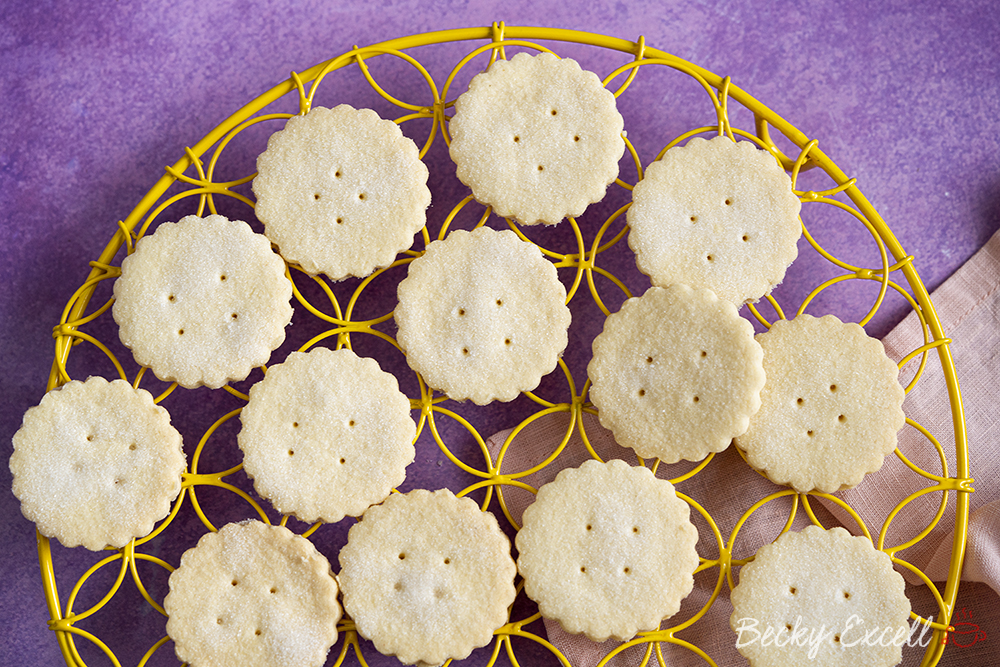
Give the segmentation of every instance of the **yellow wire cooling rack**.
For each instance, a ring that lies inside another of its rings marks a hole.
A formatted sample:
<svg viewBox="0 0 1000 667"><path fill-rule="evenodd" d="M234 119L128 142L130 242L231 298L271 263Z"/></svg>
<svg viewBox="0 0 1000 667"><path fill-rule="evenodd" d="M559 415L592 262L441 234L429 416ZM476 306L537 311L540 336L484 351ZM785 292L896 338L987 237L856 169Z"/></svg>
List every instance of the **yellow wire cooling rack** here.
<svg viewBox="0 0 1000 667"><path fill-rule="evenodd" d="M420 155L432 164L431 188L454 173L436 173L432 165L447 165L448 121L454 101L472 75L515 50L568 52L599 73L625 110L629 167L610 189L607 202L556 227L562 231L526 230L495 216L456 186L458 202L444 210L438 201L413 250L402 253L394 264L362 280L333 283L289 265L296 313L293 330L307 333L278 350L270 363L279 363L291 348L305 349L321 343L379 350L384 367L398 375L418 418L418 447L458 488L507 521L509 535L518 528L508 503L511 493L537 490L526 481L543 469L565 467L570 443L580 440L593 457L588 381L565 358L537 391L525 392L514 404L477 407L453 403L430 389L407 367L392 334L392 295L407 266L430 241L459 226L504 225L541 248L567 284L567 303L600 326L602 318L637 288L639 277L624 243L629 190L642 178L644 164L692 136L718 134L750 141L771 153L788 171L801 202L804 238L814 252L795 261L812 263L796 280L819 279L798 297L797 313L848 283L870 287L856 322L867 325L890 298L906 302L918 316L925 342L898 362L917 366L906 392L917 386L928 365L941 366L953 411L953 433L935 433L910 419L909 423L939 455L941 469L924 470L897 450L897 457L924 486L899 501L878 530L870 530L858 513L838 496L777 489L738 508L739 519L726 535L700 498L682 495L702 522L700 576L709 577L711 596L682 620L668 619L660 630L643 633L627 644L603 649L605 663L633 645L645 651L640 662L663 664L667 644L714 666L717 658L683 638L688 629L699 624L733 580L733 568L749 560L734 557L737 539L763 508L783 507L788 531L800 506L811 523L822 523L814 501L840 510L903 570L926 583L937 608L914 611L913 618L934 633L922 649L922 665L936 665L944 649L957 593L965 543L970 485L962 407L948 342L911 258L855 184L811 139L728 80L643 43L581 32L494 24L488 27L420 34L351 50L291 77L241 108L193 146L164 174L120 224L83 284L73 293L55 330L55 356L48 386L51 390L78 375L113 373L152 390L185 435L189 467L171 513L149 536L96 556L87 571L55 572L51 543L39 535L39 559L52 628L69 665L87 665L85 653L122 664L114 647L134 641L95 621L115 602L135 606L135 615L164 621L165 578L199 535L225 521L253 516L288 524L250 489L238 458L225 458L249 384L195 394L151 379L119 344L110 313L110 288L124 252L159 222L206 210L252 221L253 150L287 118L327 99L336 104L349 92L364 91L383 117L391 117L422 145ZM637 87L664 88L662 100L675 84L689 86L686 100L700 99L698 110L677 116L673 134L649 138L648 128L630 125L629 97ZM504 652L513 664L530 648L569 665L562 650L542 637L540 616L523 600L482 656L491 666ZM944 516L950 498L954 500L956 524L948 580L940 589L901 553L924 539ZM529 468L505 471L524 429L554 413L568 422L560 442ZM821 242L822 220L833 215L849 222L871 248L866 258L844 257ZM912 540L890 544L890 523L918 498L940 497L940 505ZM339 665L352 653L363 664L378 657L346 618L328 662ZM135 650L140 665L171 660L167 636ZM658 465L678 487L711 468L715 455L685 471ZM432 73L423 64L431 50L442 49L453 56L446 71ZM781 302L796 295L781 288L765 302L777 318L785 317ZM316 524L298 532L316 542L337 529ZM489 449L486 438L501 426L513 428L497 450ZM760 331L771 324L763 312L750 305L748 314ZM953 472L940 441L954 435ZM68 598L60 597L57 579L73 580ZM589 355L590 340L571 342ZM429 477L415 483L431 487L437 480ZM718 556L705 558L709 546Z"/></svg>

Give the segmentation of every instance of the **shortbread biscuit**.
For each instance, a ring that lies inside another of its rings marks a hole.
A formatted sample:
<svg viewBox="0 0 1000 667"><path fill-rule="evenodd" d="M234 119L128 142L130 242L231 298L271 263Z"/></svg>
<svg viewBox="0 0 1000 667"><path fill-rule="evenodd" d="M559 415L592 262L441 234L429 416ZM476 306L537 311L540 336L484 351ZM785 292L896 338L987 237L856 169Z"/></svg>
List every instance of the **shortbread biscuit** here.
<svg viewBox="0 0 1000 667"><path fill-rule="evenodd" d="M694 547L698 538L687 503L678 498L670 482L655 478L649 469L614 459L604 463L591 459L577 468L563 469L553 481L541 487L534 502L523 512L523 525L515 541L519 554L518 569L524 579L526 594L539 605L542 616L558 621L568 633L583 633L593 641L604 641L611 637L625 642L638 632L656 629L662 620L675 614L693 587L693 574L700 561Z"/></svg>
<svg viewBox="0 0 1000 667"><path fill-rule="evenodd" d="M772 156L746 141L735 143L723 135L710 140L694 137L685 146L673 147L646 169L644 177L634 188L632 204L626 215L631 230L627 241L636 254L637 267L659 286L681 283L712 289L720 297L738 305L759 300L781 282L787 268L797 256L797 241L801 235L800 202L791 189L791 181Z"/></svg>
<svg viewBox="0 0 1000 667"><path fill-rule="evenodd" d="M347 545L339 553L344 608L354 621L359 635L372 641L379 652L395 656L405 664L437 665L449 659L462 660L474 649L489 644L496 629L507 623L507 609L516 596L513 581L517 569L510 554L510 544L492 513L482 511L470 498L456 498L447 488L433 492L421 489L405 494L393 494L382 504L369 509L360 522L350 528Z"/></svg>
<svg viewBox="0 0 1000 667"><path fill-rule="evenodd" d="M363 277L392 263L398 253L411 247L415 234L424 226L431 197L427 184L429 170L420 159L416 145L392 121L379 118L375 111L340 105L332 109L314 107L306 114L290 118L283 129L270 136L266 150L257 159L258 173L251 186L257 199L255 211L268 236L277 246L282 256L312 274L323 273L335 281L351 276Z"/></svg>
<svg viewBox="0 0 1000 667"><path fill-rule="evenodd" d="M270 526L255 520L228 524L217 532L204 535L196 546L182 554L180 566L171 574L164 608L168 615L166 633L174 641L177 657L193 667L243 667L248 665L282 667L293 665L318 667L324 664L329 649L337 640L337 623L343 614L337 599L338 587L327 559L306 539L281 526Z"/></svg>
<svg viewBox="0 0 1000 667"><path fill-rule="evenodd" d="M854 536L838 526L827 531L813 524L800 532L789 532L757 551L753 561L740 569L739 583L730 593L733 609L729 624L737 634L736 647L749 661L752 667L783 667L789 665L816 665L826 667L890 667L900 662L902 645L908 640L910 632L910 604L904 593L905 581L894 569L889 556L875 549L868 537Z"/></svg>
<svg viewBox="0 0 1000 667"><path fill-rule="evenodd" d="M291 321L291 283L285 276L285 265L264 236L254 233L246 222L229 220L219 214L206 217L188 216L175 223L162 223L151 236L140 238L133 253L122 261L121 276L115 281L113 314L123 344L131 349L138 364L149 367L159 379L191 388L203 385L213 388L245 379L252 369L267 362L271 353L285 340L285 326Z"/></svg>
<svg viewBox="0 0 1000 667"><path fill-rule="evenodd" d="M477 201L490 205L499 216L515 218L521 224L556 224L567 216L580 216L589 204L600 201L619 172L618 162L624 153L623 120L617 110L614 95L603 87L595 73L581 69L577 62L545 53L534 56L521 52L509 61L496 60L487 71L474 76L467 91L456 100L454 115L449 122L450 154L457 166L457 178L470 187Z"/></svg>
<svg viewBox="0 0 1000 667"><path fill-rule="evenodd" d="M456 400L470 399L478 405L515 399L519 392L535 389L542 376L552 371L567 343L570 312L565 304L566 292L552 263L546 260L537 247L518 238L514 232L483 227L470 232L454 230L442 241L431 242L424 255L411 262L407 277L398 285L398 304L394 314L398 328L397 341L405 353L408 364L423 377L427 384Z"/></svg>
<svg viewBox="0 0 1000 667"><path fill-rule="evenodd" d="M245 471L253 480L256 491L283 514L291 514L303 521L338 522L346 515L359 517L370 505L380 502L405 479L405 467L413 461L416 426L410 415L410 401L399 391L396 377L381 370L375 359L359 357L347 347L336 351L316 347L307 353L292 352L283 363L270 366L264 379L250 388L249 401L241 413L242 429L238 435Z"/></svg>
<svg viewBox="0 0 1000 667"><path fill-rule="evenodd" d="M134 389L127 381L90 377L86 382L72 381L44 395L39 405L31 408L24 414L23 425L14 436L10 468L13 478L13 494L20 499L23 516L35 522L41 534L58 539L65 546L100 550L107 546L118 548L151 532L155 522L165 517L181 488L185 462L181 436L171 425L167 410L155 404L146 390Z"/></svg>
<svg viewBox="0 0 1000 667"><path fill-rule="evenodd" d="M619 445L630 447L643 457L656 457L667 463L702 460L710 453L725 450L734 437L745 432L752 416L760 406L760 391L765 382L761 347L754 339L753 326L739 315L735 306L706 289L693 289L683 284L667 288L651 287L644 295L627 300L619 311L607 317L602 333L595 338L588 374L592 384L590 396L602 425L612 431Z"/></svg>
<svg viewBox="0 0 1000 667"><path fill-rule="evenodd" d="M898 381L898 368L886 355L881 341L868 337L860 325L842 322L831 314L818 318L803 314L790 321L780 320L757 338L764 351L763 365L768 378L761 392L761 408L754 416L746 433L736 438L735 444L745 451L748 462L778 484L787 484L800 493L816 490L828 493L857 485L867 473L876 471L897 445L897 433L906 421L901 407L906 394Z"/></svg>

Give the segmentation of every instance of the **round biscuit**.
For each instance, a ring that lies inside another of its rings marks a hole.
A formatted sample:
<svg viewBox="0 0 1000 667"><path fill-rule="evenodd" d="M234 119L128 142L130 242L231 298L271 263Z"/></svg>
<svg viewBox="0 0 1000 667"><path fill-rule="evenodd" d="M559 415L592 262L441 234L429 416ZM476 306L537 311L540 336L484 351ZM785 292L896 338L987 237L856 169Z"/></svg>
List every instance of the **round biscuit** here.
<svg viewBox="0 0 1000 667"><path fill-rule="evenodd" d="M13 437L13 451L9 464L13 479L13 493L20 501L24 516L35 523L42 534L57 539L65 546L99 550L108 546L119 548L152 532L154 523L168 515L171 504L180 492L185 463L181 436L171 425L167 410L154 404L151 394L119 379L110 382L96 375L85 382L73 381L45 394L39 405L31 408L24 415L22 426Z"/></svg>
<svg viewBox="0 0 1000 667"><path fill-rule="evenodd" d="M394 315L398 328L397 339L411 368L421 374L428 385L455 400L469 399L481 406L494 400L511 401L522 391L532 390L539 384L541 377L554 369L567 343L571 314L565 303L566 292L552 263L546 260L537 246L523 241L510 230L497 231L483 226L471 232L454 230L442 241L431 242L424 255L411 262L407 276L398 286L398 303Z"/></svg>
<svg viewBox="0 0 1000 667"><path fill-rule="evenodd" d="M346 347L336 351L315 347L307 353L293 351L284 362L270 366L264 379L250 388L248 403L240 413L242 428L238 435L245 471L253 480L256 491L283 514L291 514L303 521L338 522L345 516L360 516L370 505L380 502L405 479L405 467L414 460L416 427L410 415L410 402L399 390L395 376L382 371L374 359L360 357Z"/></svg>
<svg viewBox="0 0 1000 667"><path fill-rule="evenodd" d="M593 72L582 70L577 62L545 53L534 56L520 52L510 60L498 60L471 80L468 90L456 99L454 115L449 122L450 154L457 167L457 178L470 187L477 201L492 206L497 215L513 218L526 225L559 223L564 217L581 215L589 204L602 200L608 185L618 177L618 162L624 153L623 120L617 110L615 99Z"/></svg>
<svg viewBox="0 0 1000 667"><path fill-rule="evenodd" d="M203 385L213 388L245 379L252 369L267 362L271 353L285 340L285 326L290 322L292 287L285 275L285 263L271 249L269 241L241 221L231 221L218 214L202 218L191 215L175 223L162 223L153 234L139 240L133 253L123 259L120 277L115 281L113 313L122 343L131 349L138 364L149 367L159 379L192 388Z"/></svg>
<svg viewBox="0 0 1000 667"><path fill-rule="evenodd" d="M337 623L343 614L337 599L338 587L327 559L306 539L281 526L270 526L254 519L225 525L216 533L206 533L195 547L182 554L180 566L171 574L164 608L168 616L166 632L174 642L177 658L193 666L232 667L284 667L290 665L317 667L324 665L329 648L337 641Z"/></svg>
<svg viewBox="0 0 1000 667"><path fill-rule="evenodd" d="M755 340L751 324L739 316L735 306L706 289L695 289L679 284L667 288L651 287L640 297L629 298L618 312L607 317L603 331L593 341L593 357L587 369L592 383L590 394L602 425L612 431L618 444L634 449L640 457L655 457L665 462L700 461L710 453L724 451L735 437L745 432L760 403L759 393L765 382L761 347Z"/></svg>
<svg viewBox="0 0 1000 667"><path fill-rule="evenodd" d="M788 532L758 550L752 562L740 568L739 583L730 593L733 610L729 623L737 635L736 647L753 667L782 667L788 665L816 665L824 667L889 667L901 662L901 645L909 639L910 604L904 593L905 583L902 576L894 570L889 555L875 549L869 538L852 535L839 526L828 531L812 524L800 532Z"/></svg>
<svg viewBox="0 0 1000 667"><path fill-rule="evenodd" d="M724 135L707 141L697 136L684 145L672 148L648 167L642 180L634 187L627 220L631 230L627 241L636 255L637 268L650 277L653 284L664 287L677 282L705 288L738 305L760 299L780 283L797 253L797 241L802 232L798 215L802 204L791 189L791 181L772 156L748 141L734 142Z"/></svg>
<svg viewBox="0 0 1000 667"><path fill-rule="evenodd" d="M611 637L625 642L638 632L656 629L662 620L675 614L693 587L693 574L700 561L695 548L698 537L688 505L677 496L670 482L656 478L646 467L635 467L615 458L605 463L590 459L578 468L563 469L553 481L539 488L535 501L523 512L523 525L514 540L519 554L517 563L528 597L537 602L542 616L558 621L568 633L583 633L593 641L604 641Z"/></svg>
<svg viewBox="0 0 1000 667"><path fill-rule="evenodd" d="M761 406L746 432L734 441L746 454L747 461L776 483L788 485L803 494L814 490L830 493L859 484L865 474L879 470L886 456L896 448L898 432L906 422L902 407L905 391L898 381L898 368L886 355L881 341L868 337L861 325L842 322L832 314L817 318L803 314L790 321L782 319L756 338L764 351L763 363L767 380L761 392Z"/></svg>
<svg viewBox="0 0 1000 667"><path fill-rule="evenodd" d="M403 664L438 665L449 659L460 660L492 640L494 631L508 621L508 607L515 599L514 577L517 569L510 553L510 544L492 513L482 511L470 498L456 498L447 488L433 492L421 489L405 494L393 494L382 504L368 509L361 521L350 528L347 545L339 553L344 608L354 621L359 634L372 641L379 652L397 657Z"/></svg>
<svg viewBox="0 0 1000 667"><path fill-rule="evenodd" d="M324 273L333 281L351 276L364 277L392 263L398 253L411 247L414 235L424 226L431 197L427 184L429 173L414 142L404 135L394 122L382 119L371 109L355 109L345 104L334 108L312 107L308 113L290 118L283 129L271 135L265 151L257 157L257 172L252 187L257 200L255 210L268 238L277 245L282 256L312 274Z"/></svg>

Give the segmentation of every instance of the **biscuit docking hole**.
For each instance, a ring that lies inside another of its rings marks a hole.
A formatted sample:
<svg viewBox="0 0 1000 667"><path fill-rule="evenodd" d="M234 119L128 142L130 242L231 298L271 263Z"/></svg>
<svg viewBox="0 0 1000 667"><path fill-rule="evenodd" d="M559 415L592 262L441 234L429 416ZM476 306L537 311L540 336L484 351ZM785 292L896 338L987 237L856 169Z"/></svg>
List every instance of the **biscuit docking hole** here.
<svg viewBox="0 0 1000 667"><path fill-rule="evenodd" d="M586 573L586 568L585 566L581 566L580 568L580 572L582 573Z"/></svg>
<svg viewBox="0 0 1000 667"><path fill-rule="evenodd" d="M351 419L353 420L349 420L348 425L350 427L354 427L356 424L355 420Z"/></svg>
<svg viewBox="0 0 1000 667"><path fill-rule="evenodd" d="M700 356L703 358L707 357L707 351L703 350L700 352Z"/></svg>
<svg viewBox="0 0 1000 667"><path fill-rule="evenodd" d="M401 552L400 554L399 552L398 558L401 560L405 560L406 556L405 552Z"/></svg>
<svg viewBox="0 0 1000 667"><path fill-rule="evenodd" d="M830 391L833 392L837 391L837 385L835 384L831 384L829 388Z"/></svg>
<svg viewBox="0 0 1000 667"><path fill-rule="evenodd" d="M580 137L577 135L575 136L574 137L574 142L578 142L580 141Z"/></svg>
<svg viewBox="0 0 1000 667"><path fill-rule="evenodd" d="M517 135L516 134L513 138L514 143L515 142L519 142L520 141L520 137Z"/></svg>
<svg viewBox="0 0 1000 667"><path fill-rule="evenodd" d="M336 220L336 224L343 224L343 219L342 217L338 217Z"/></svg>
<svg viewBox="0 0 1000 667"><path fill-rule="evenodd" d="M725 203L726 206L730 206L732 204L732 200L731 198L727 198L724 203Z"/></svg>
<svg viewBox="0 0 1000 667"><path fill-rule="evenodd" d="M711 262L715 260L714 259L713 255L710 254L706 256L707 261Z"/></svg>
<svg viewBox="0 0 1000 667"><path fill-rule="evenodd" d="M275 587L271 587L269 592L272 594L274 594L277 592L277 588Z"/></svg>
<svg viewBox="0 0 1000 667"><path fill-rule="evenodd" d="M297 422L293 422L292 426L293 428L297 428L299 427L299 423L296 421Z"/></svg>
<svg viewBox="0 0 1000 667"><path fill-rule="evenodd" d="M647 356L646 361L647 364L652 364L654 360L653 361L653 357L649 356Z"/></svg>
<svg viewBox="0 0 1000 667"><path fill-rule="evenodd" d="M183 335L184 333L184 329L179 329L178 331L178 335Z"/></svg>
<svg viewBox="0 0 1000 667"><path fill-rule="evenodd" d="M458 315L460 316L464 316L466 312L464 308L460 308L458 311Z"/></svg>
<svg viewBox="0 0 1000 667"><path fill-rule="evenodd" d="M290 449L289 451L288 449L288 454L289 456L293 456L295 452L293 452L295 451Z"/></svg>
<svg viewBox="0 0 1000 667"><path fill-rule="evenodd" d="M131 451L135 451L137 448L137 444L135 443L131 443L129 446L129 450Z"/></svg>
<svg viewBox="0 0 1000 667"><path fill-rule="evenodd" d="M341 178L342 175L340 170L339 172L339 170L334 173L335 178Z"/></svg>
<svg viewBox="0 0 1000 667"><path fill-rule="evenodd" d="M469 352L468 348L463 348L462 350L462 354L466 356L470 355L469 354Z"/></svg>
<svg viewBox="0 0 1000 667"><path fill-rule="evenodd" d="M217 618L217 623L218 625L222 625L223 623L223 619L221 618Z"/></svg>
<svg viewBox="0 0 1000 667"><path fill-rule="evenodd" d="M749 236L746 234L745 233L742 237L742 241L746 242L749 241Z"/></svg>
<svg viewBox="0 0 1000 667"><path fill-rule="evenodd" d="M632 531L634 534L638 534L639 532L639 528L636 526L635 525L632 529Z"/></svg>
<svg viewBox="0 0 1000 667"><path fill-rule="evenodd" d="M543 171L543 166L539 164L537 168L539 172Z"/></svg>
<svg viewBox="0 0 1000 667"><path fill-rule="evenodd" d="M235 320L238 319L238 314L236 313L232 313L231 315L231 319Z"/></svg>
<svg viewBox="0 0 1000 667"><path fill-rule="evenodd" d="M358 197L359 199L359 200L363 201L367 198L366 197L365 193L359 193Z"/></svg>
<svg viewBox="0 0 1000 667"><path fill-rule="evenodd" d="M846 416L842 414L840 416L839 414L838 421L842 423L845 422L846 422Z"/></svg>
<svg viewBox="0 0 1000 667"><path fill-rule="evenodd" d="M231 583L232 586L237 586L239 582L238 581L237 579L233 579Z"/></svg>
<svg viewBox="0 0 1000 667"><path fill-rule="evenodd" d="M807 431L807 436L811 437L814 435L814 431L810 430Z"/></svg>
<svg viewBox="0 0 1000 667"><path fill-rule="evenodd" d="M627 575L631 573L631 572L630 568L626 566L623 570L623 573Z"/></svg>
<svg viewBox="0 0 1000 667"><path fill-rule="evenodd" d="M340 458L339 461L340 464L344 464L346 463L346 459L344 458Z"/></svg>
<svg viewBox="0 0 1000 667"><path fill-rule="evenodd" d="M844 590L843 595L845 599L850 599L850 593L846 591L845 592Z"/></svg>
<svg viewBox="0 0 1000 667"><path fill-rule="evenodd" d="M646 392L645 389L640 389L638 392L638 396L642 397L645 396Z"/></svg>
<svg viewBox="0 0 1000 667"><path fill-rule="evenodd" d="M840 643L840 635L838 634L836 635L835 635L833 639L835 643Z"/></svg>
<svg viewBox="0 0 1000 667"><path fill-rule="evenodd" d="M396 582L394 586L394 590L398 591L402 591L403 590L403 586L402 582Z"/></svg>
<svg viewBox="0 0 1000 667"><path fill-rule="evenodd" d="M168 301L173 302L177 301L175 295L171 294L168 297Z"/></svg>
<svg viewBox="0 0 1000 667"><path fill-rule="evenodd" d="M557 111L556 109L552 109L551 111L551 115L553 116L557 115Z"/></svg>
<svg viewBox="0 0 1000 667"><path fill-rule="evenodd" d="M448 558L446 557L443 562L444 562L445 566L446 565L450 564L451 561L450 558Z"/></svg>
<svg viewBox="0 0 1000 667"><path fill-rule="evenodd" d="M497 299L496 301L496 305L499 307L503 305L503 303L502 299Z"/></svg>
<svg viewBox="0 0 1000 667"><path fill-rule="evenodd" d="M801 406L802 405L804 404L804 399L800 397L801 398L797 398L796 403Z"/></svg>
<svg viewBox="0 0 1000 667"><path fill-rule="evenodd" d="M92 442L93 441L95 436L91 434L86 437L86 439L88 442Z"/></svg>
<svg viewBox="0 0 1000 667"><path fill-rule="evenodd" d="M438 588L434 590L434 595L436 599L440 599L444 598L446 593L443 589Z"/></svg>
<svg viewBox="0 0 1000 667"><path fill-rule="evenodd" d="M700 401L699 395L698 397L697 395L692 398L693 402L696 403Z"/></svg>
<svg viewBox="0 0 1000 667"><path fill-rule="evenodd" d="M220 281L225 281L227 280L227 276L225 274L221 274L223 275L220 275Z"/></svg>
<svg viewBox="0 0 1000 667"><path fill-rule="evenodd" d="M255 636L259 636L262 634L262 630L260 629L256 629L255 632Z"/></svg>
<svg viewBox="0 0 1000 667"><path fill-rule="evenodd" d="M586 526L586 530L589 531L593 530L592 529L592 525L591 524L587 524Z"/></svg>
<svg viewBox="0 0 1000 667"><path fill-rule="evenodd" d="M696 223L698 219L697 216L693 215L691 217L690 215L690 220L692 223Z"/></svg>
<svg viewBox="0 0 1000 667"><path fill-rule="evenodd" d="M788 588L790 589L789 590L790 594L794 595L798 592L797 591L796 587L792 586Z"/></svg>
<svg viewBox="0 0 1000 667"><path fill-rule="evenodd" d="M321 197L320 193L314 193L314 200L319 200Z"/></svg>
<svg viewBox="0 0 1000 667"><path fill-rule="evenodd" d="M505 346L510 346L511 344L511 340L510 338L506 338L504 342Z"/></svg>

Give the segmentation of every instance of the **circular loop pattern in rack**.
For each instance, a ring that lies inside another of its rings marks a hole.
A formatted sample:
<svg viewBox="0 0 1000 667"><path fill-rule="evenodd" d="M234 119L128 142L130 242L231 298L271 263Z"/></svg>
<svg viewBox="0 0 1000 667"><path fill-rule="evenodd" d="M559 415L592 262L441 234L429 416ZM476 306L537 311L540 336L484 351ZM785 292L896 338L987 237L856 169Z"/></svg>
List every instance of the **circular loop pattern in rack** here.
<svg viewBox="0 0 1000 667"><path fill-rule="evenodd" d="M676 485L700 531L698 574L704 595L692 595L676 616L627 643L583 648L601 658L633 650L650 662L672 650L715 665L699 638L728 630L728 617L715 602L735 584L734 569L747 562L758 545L803 522L823 524L839 518L888 553L901 571L929 586L937 608L915 610L935 639L906 650L926 652L926 665L939 660L957 590L962 550L953 554L949 580L941 591L900 553L924 539L943 517L950 492L957 496L956 525L962 537L967 521L969 483L963 432L956 432L958 470L949 470L942 435L908 420L941 467L923 469L897 449L898 468L924 485L898 502L881 526L871 527L843 497L819 493L797 494L750 474L759 496L728 492L728 475L749 470L734 447L694 464L659 465L617 447L597 422L584 375L592 341L609 313L648 285L627 248L625 217L631 189L642 177L644 165L692 137L726 135L767 149L790 175L800 201L805 242L786 282L758 306L748 304L743 312L760 332L775 319L841 302L826 296L845 288L857 288L851 312L833 314L865 325L877 317L886 299L904 300L919 316L926 343L899 361L909 377L907 392L917 385L928 364L939 365L946 376L955 415L962 414L948 344L910 258L850 178L807 137L728 80L645 44L587 33L496 25L492 27L429 33L353 50L298 74L254 100L196 144L160 179L118 228L87 279L73 294L55 331L56 349L49 389L90 374L121 377L150 390L184 435L189 468L171 513L150 535L95 560L72 584L68 599L59 598L55 573L49 540L41 537L39 552L51 620L68 665L87 664L87 655L134 656L139 665L170 651L162 629L167 576L202 532L251 516L297 528L334 562L348 524L308 526L279 515L253 493L234 445L240 409L264 369L254 371L248 380L213 391L176 389L137 367L120 343L109 312L111 288L122 258L154 225L190 214L221 213L256 224L250 192L254 157L285 119L321 104L354 103L394 119L415 142L430 168L434 203L413 248L367 278L332 282L288 265L295 313L286 343L269 361L276 364L295 349L348 346L396 375L417 420L417 458L404 489L449 487L495 513L513 537L522 511L540 484L588 458L620 457L647 466ZM555 371L511 403L476 406L455 403L432 391L408 368L394 338L395 286L425 246L453 229L483 226L509 229L538 246L559 271L573 315L569 348ZM574 57L599 75L618 100L627 131L624 166L604 201L550 229L523 228L495 216L457 183L447 155L448 121L455 99L474 74L517 51L550 51ZM580 655L580 645L550 624L546 642L541 619L519 585L517 601L483 657L492 664L500 654ZM124 598L123 605L146 605L159 636L143 646L102 619ZM351 651L372 661L379 658L346 618L328 662L340 664ZM918 499L937 498L914 534L895 535L892 521ZM629 104L630 91L640 86L661 89L675 116ZM845 257L823 233L833 226L854 228L866 251ZM422 62L433 59L415 46L447 49L449 67L431 72ZM130 580L140 595L124 594Z"/></svg>

